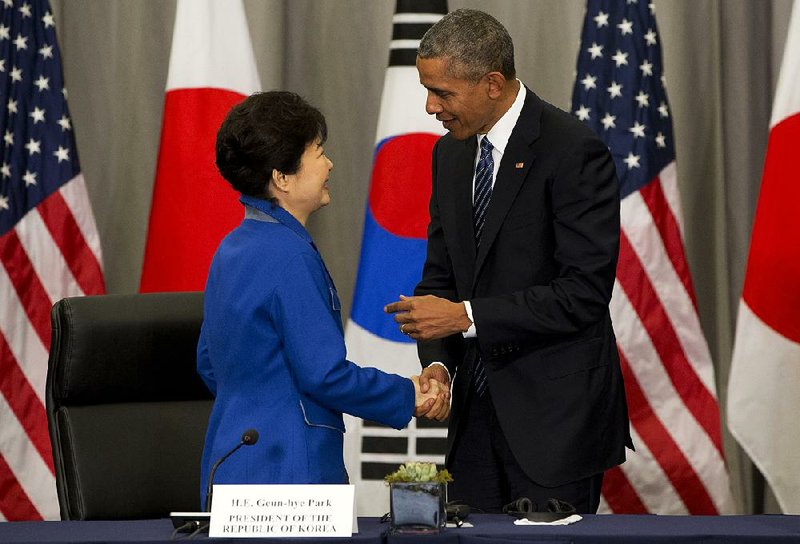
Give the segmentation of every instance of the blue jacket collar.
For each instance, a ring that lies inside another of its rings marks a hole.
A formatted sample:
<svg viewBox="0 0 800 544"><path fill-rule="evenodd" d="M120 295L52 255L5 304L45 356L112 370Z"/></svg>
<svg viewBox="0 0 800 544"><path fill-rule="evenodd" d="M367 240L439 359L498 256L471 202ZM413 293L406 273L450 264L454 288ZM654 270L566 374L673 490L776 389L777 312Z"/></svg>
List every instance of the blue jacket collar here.
<svg viewBox="0 0 800 544"><path fill-rule="evenodd" d="M314 247L313 239L305 228L297 219L284 209L270 201L245 195L241 195L240 200L245 206L249 206L258 210L268 215L290 229L303 239Z"/></svg>

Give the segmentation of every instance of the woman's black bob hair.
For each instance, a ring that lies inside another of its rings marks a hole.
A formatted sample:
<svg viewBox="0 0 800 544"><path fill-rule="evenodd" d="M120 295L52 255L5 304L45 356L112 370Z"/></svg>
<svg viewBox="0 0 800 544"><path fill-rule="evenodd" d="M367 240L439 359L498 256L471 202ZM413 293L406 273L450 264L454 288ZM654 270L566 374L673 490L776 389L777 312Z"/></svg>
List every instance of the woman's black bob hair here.
<svg viewBox="0 0 800 544"><path fill-rule="evenodd" d="M270 197L268 189L273 169L285 174L294 174L299 170L301 158L307 146L319 140L323 144L327 137L327 127L325 119L321 112L295 93L284 91L272 91L253 94L230 110L217 133L216 144L216 164L222 176L241 194L266 199Z"/></svg>

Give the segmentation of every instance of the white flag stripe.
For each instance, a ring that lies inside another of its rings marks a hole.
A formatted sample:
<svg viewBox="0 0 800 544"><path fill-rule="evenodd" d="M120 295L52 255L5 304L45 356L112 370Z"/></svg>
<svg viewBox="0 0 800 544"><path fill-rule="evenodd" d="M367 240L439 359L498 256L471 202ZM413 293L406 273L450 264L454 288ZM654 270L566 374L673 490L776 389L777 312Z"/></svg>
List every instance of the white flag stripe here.
<svg viewBox="0 0 800 544"><path fill-rule="evenodd" d="M795 2L792 12L781 66L773 106L770 127L771 128L790 115L800 112L800 93L797 89L797 85L800 80L800 62L798 62L798 52L800 52L800 2Z"/></svg>
<svg viewBox="0 0 800 544"><path fill-rule="evenodd" d="M724 463L710 438L701 427L682 401L665 370L637 313L616 280L611 305L612 321L634 324L621 330L615 330L620 350L629 361L637 361L638 365L631 365L631 371L635 374L652 410L665 427L704 485L715 504L718 502L717 498L729 493L726 477L721 483L717 482L718 474L714 471L702 470L707 466L717 463L724 467Z"/></svg>
<svg viewBox="0 0 800 544"><path fill-rule="evenodd" d="M383 90L381 104L381 113L379 118L376 136L376 143L389 137L403 134L424 132L435 134L444 134L445 130L441 123L425 112L426 90L419 82L419 77L415 67L411 66L393 66L387 69ZM404 108L390 107L399 103L404 103L416 105L414 107Z"/></svg>
<svg viewBox="0 0 800 544"><path fill-rule="evenodd" d="M621 465L622 472L634 488L642 502L649 512L657 512L670 515L685 515L689 513L679 494L678 494L669 478L653 455L646 443L637 433L635 428L631 426L631 436L636 446L636 452L627 452L627 461Z"/></svg>
<svg viewBox="0 0 800 544"><path fill-rule="evenodd" d="M59 513L56 492L55 478L47 465L32 444L3 395L0 395L0 419L4 428L3 438L0 442L0 453L8 464L15 478L22 487L35 507L45 519L59 519ZM21 438L11 440L12 436Z"/></svg>
<svg viewBox="0 0 800 544"><path fill-rule="evenodd" d="M779 334L760 319L742 298L738 312L737 331L746 331L746 337L737 335L732 360L728 405L729 430L766 478L785 513L800 514L800 456L797 449L798 415L800 411L800 392L796 389L800 381L800 345ZM765 402L766 395L775 402Z"/></svg>
<svg viewBox="0 0 800 544"><path fill-rule="evenodd" d="M39 336L31 325L24 308L13 286L4 266L0 265L0 298L3 302L1 306L0 330L5 338L7 343L23 374L31 385L40 401L45 404L45 388L48 353Z"/></svg>
<svg viewBox="0 0 800 544"><path fill-rule="evenodd" d="M444 456L436 455L424 455L418 454L414 450L414 445L410 443L409 451L404 453L361 453L361 462L371 462L386 463L395 465L399 465L408 462L412 456L415 461L426 462L431 462L440 465L444 462Z"/></svg>
<svg viewBox="0 0 800 544"><path fill-rule="evenodd" d="M656 293L663 309L670 321L688 361L712 397L716 398L713 368L709 352L694 305L683 283L675 270L667 252L650 211L639 192L635 192L624 199L621 204L621 227L630 242Z"/></svg>
<svg viewBox="0 0 800 544"><path fill-rule="evenodd" d="M51 304L60 299L67 296L76 296L84 294L81 290L64 257L41 216L39 208L34 208L16 225L15 229L22 247L26 253L33 269L47 294Z"/></svg>
<svg viewBox="0 0 800 544"><path fill-rule="evenodd" d="M244 8L241 2L230 2L223 0L178 0L166 90L193 88L217 88L235 91L247 96L261 89L254 55L252 49Z"/></svg>
<svg viewBox="0 0 800 544"><path fill-rule="evenodd" d="M85 183L83 174L80 173L64 185L59 191L78 226L83 238L102 268L102 253L99 235L93 217L92 209Z"/></svg>
<svg viewBox="0 0 800 544"><path fill-rule="evenodd" d="M735 505L730 486L727 466L722 458L716 461L707 460L700 473L702 481L712 480L715 485L707 486L707 490L719 512L722 514L731 514L735 513Z"/></svg>
<svg viewBox="0 0 800 544"><path fill-rule="evenodd" d="M382 481L358 480L355 484L356 494L356 511L358 516L364 516L379 517L388 512L389 512L389 495L386 483Z"/></svg>
<svg viewBox="0 0 800 544"><path fill-rule="evenodd" d="M682 241L684 238L684 233L682 209L680 198L680 194L677 181L676 163L673 161L660 172L658 179L667 203L678 225Z"/></svg>
<svg viewBox="0 0 800 544"><path fill-rule="evenodd" d="M420 39L399 39L397 40L392 40L390 43L390 49L418 49L420 43Z"/></svg>
<svg viewBox="0 0 800 544"><path fill-rule="evenodd" d="M393 15L392 22L395 23L400 23L421 24L428 23L432 24L437 22L442 18L442 14L432 13L398 13Z"/></svg>
<svg viewBox="0 0 800 544"><path fill-rule="evenodd" d="M422 437L428 438L433 437L442 438L446 437L446 430L441 428L418 428L409 424L408 431L409 436ZM365 427L362 431L362 436L385 437L399 437L397 430L386 427ZM420 369L414 371L418 374ZM412 419L412 423L416 422Z"/></svg>
<svg viewBox="0 0 800 544"><path fill-rule="evenodd" d="M419 373L421 369L419 365L416 344L412 343L403 343L390 341L373 334L362 327L354 321L349 320L345 334L345 340L348 351L348 359L362 366L378 366L383 371L406 376Z"/></svg>

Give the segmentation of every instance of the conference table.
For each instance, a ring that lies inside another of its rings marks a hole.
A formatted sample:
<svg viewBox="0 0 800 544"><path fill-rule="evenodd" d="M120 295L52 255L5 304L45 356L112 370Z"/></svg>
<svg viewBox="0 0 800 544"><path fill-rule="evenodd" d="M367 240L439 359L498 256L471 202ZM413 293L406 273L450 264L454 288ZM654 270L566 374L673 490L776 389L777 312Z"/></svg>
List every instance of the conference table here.
<svg viewBox="0 0 800 544"><path fill-rule="evenodd" d="M474 527L448 528L439 534L429 535L387 534L388 525L375 518L359 518L359 533L350 538L258 539L269 543L292 542L350 542L362 544L377 544L407 542L460 544L583 543L601 544L610 543L650 544L679 543L800 543L800 516L772 515L742 516L667 516L645 515L588 515L574 524L562 526L514 526L512 518L502 515L486 515L472 514L467 519ZM173 529L170 519L127 521L72 521L10 522L0 523L0 544L85 544L101 542L111 544L172 543ZM253 539L214 538L215 543L241 544ZM193 541L209 541L207 534L194 536ZM186 535L178 534L174 540L187 540Z"/></svg>

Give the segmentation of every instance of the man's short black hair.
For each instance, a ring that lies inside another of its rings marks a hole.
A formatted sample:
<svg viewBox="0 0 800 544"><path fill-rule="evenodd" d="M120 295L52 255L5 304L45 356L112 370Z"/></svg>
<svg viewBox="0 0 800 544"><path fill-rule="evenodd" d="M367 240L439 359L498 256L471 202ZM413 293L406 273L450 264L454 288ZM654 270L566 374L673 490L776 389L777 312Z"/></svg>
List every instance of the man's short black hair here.
<svg viewBox="0 0 800 544"><path fill-rule="evenodd" d="M427 31L421 40L418 50L418 56L422 59L441 58L448 59L447 68L449 75L476 83L486 74L493 71L500 72L509 81L516 77L513 42L505 27L496 19L487 13L471 9L459 9L447 14Z"/></svg>

